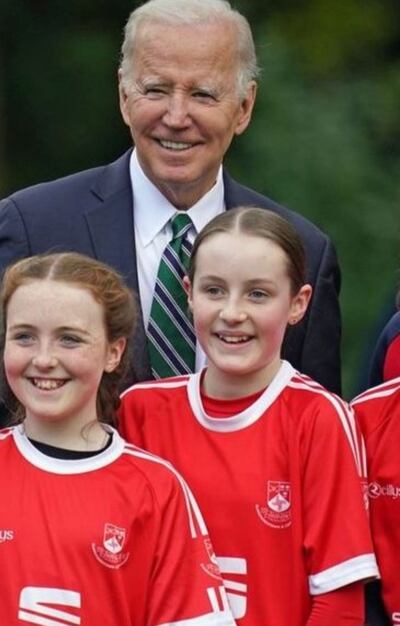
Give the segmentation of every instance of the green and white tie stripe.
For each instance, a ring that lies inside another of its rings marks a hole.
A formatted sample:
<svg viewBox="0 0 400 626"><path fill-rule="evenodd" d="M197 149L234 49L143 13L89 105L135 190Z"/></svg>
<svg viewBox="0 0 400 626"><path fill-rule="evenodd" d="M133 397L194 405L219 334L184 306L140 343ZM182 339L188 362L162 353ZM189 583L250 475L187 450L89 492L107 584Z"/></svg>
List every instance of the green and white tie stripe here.
<svg viewBox="0 0 400 626"><path fill-rule="evenodd" d="M183 278L186 272L192 246L187 237L192 223L190 217L183 213L178 213L171 219L172 233L172 239L164 250L160 263L153 297L147 333L151 367L154 378L163 378L176 375L187 374L193 372L195 367L195 352L196 340L192 323L188 316L187 296L183 286Z"/></svg>

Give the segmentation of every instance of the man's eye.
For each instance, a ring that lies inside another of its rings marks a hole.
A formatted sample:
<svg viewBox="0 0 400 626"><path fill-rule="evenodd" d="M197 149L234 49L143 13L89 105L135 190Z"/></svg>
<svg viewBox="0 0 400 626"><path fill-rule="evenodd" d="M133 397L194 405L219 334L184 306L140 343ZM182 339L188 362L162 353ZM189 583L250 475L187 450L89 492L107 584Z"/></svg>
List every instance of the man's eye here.
<svg viewBox="0 0 400 626"><path fill-rule="evenodd" d="M203 100L215 100L215 97L209 92L201 91L197 91L193 93L193 95L196 99Z"/></svg>
<svg viewBox="0 0 400 626"><path fill-rule="evenodd" d="M148 87L144 89L144 91L145 95L150 96L158 96L163 95L167 93L165 88L159 87Z"/></svg>

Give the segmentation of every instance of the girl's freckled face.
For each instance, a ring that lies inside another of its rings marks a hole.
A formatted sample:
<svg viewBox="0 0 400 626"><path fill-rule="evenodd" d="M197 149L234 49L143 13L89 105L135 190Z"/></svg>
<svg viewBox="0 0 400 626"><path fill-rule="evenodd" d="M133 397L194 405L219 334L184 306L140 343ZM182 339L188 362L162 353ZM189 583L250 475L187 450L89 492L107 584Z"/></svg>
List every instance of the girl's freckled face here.
<svg viewBox="0 0 400 626"><path fill-rule="evenodd" d="M4 361L7 380L14 394L25 408L27 425L32 420L71 420L82 425L97 419L96 400L99 384L110 355L111 348L107 340L102 305L98 303L89 291L81 287L54 280L34 280L17 288L8 303Z"/></svg>

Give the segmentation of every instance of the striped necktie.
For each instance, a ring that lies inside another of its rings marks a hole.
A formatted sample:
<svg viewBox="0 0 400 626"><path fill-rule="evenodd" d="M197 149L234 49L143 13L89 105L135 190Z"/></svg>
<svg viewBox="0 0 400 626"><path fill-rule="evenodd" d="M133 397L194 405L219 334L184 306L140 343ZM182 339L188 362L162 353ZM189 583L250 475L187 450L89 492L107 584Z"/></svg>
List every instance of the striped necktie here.
<svg viewBox="0 0 400 626"><path fill-rule="evenodd" d="M192 246L187 237L192 222L189 216L183 213L178 213L171 219L172 233L172 239L166 247L161 258L152 303L147 333L151 367L154 378L162 378L194 372L195 362L195 349L196 341L192 323L188 317L188 310L187 297L183 285L183 278L186 272Z"/></svg>

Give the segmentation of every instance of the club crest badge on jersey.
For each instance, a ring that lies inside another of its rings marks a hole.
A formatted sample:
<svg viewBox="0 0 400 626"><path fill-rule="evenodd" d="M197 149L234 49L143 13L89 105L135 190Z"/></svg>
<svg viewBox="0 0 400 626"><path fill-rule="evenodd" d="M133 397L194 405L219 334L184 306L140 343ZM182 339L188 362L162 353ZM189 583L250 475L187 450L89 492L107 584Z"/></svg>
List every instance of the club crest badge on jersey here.
<svg viewBox="0 0 400 626"><path fill-rule="evenodd" d="M110 523L106 523L104 527L103 540L103 545L101 546L94 543L92 545L92 549L95 556L102 564L108 567L116 569L122 566L126 562L129 557L129 553L122 551L126 540L126 529L118 527Z"/></svg>
<svg viewBox="0 0 400 626"><path fill-rule="evenodd" d="M267 481L267 500L266 505L256 505L256 510L259 517L265 524L274 528L286 528L290 526L291 522L291 487L290 483L283 481Z"/></svg>

